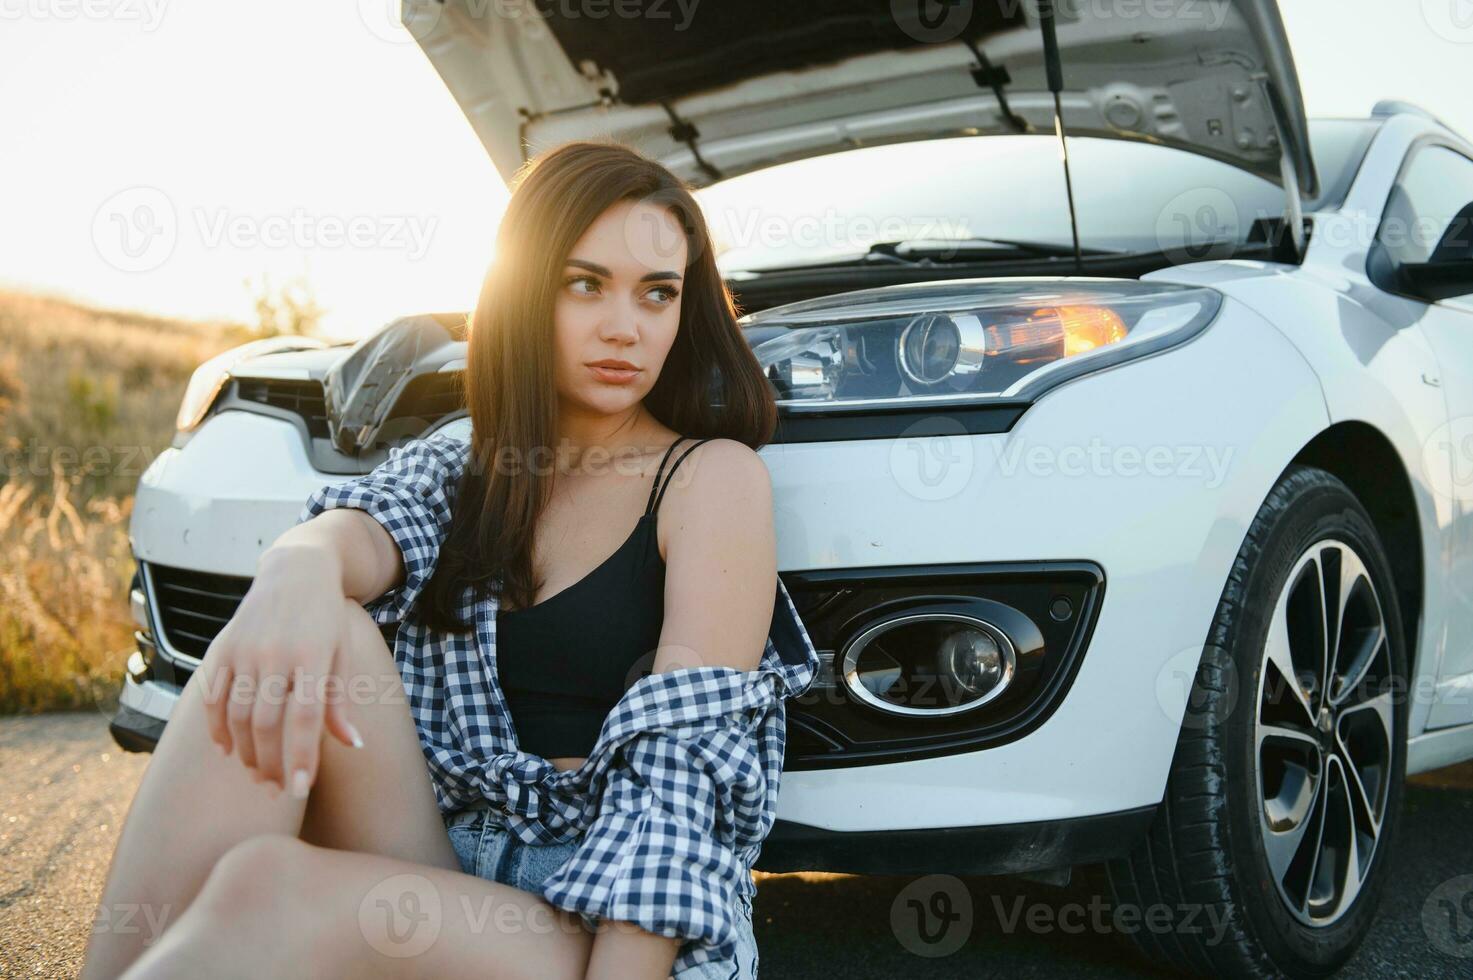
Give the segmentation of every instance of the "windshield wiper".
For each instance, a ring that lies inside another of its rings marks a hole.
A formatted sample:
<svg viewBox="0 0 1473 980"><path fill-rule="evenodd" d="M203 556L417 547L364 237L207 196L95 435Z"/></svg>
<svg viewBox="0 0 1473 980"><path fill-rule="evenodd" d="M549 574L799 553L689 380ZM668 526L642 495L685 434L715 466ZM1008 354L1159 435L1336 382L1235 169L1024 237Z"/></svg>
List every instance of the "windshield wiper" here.
<svg viewBox="0 0 1473 980"><path fill-rule="evenodd" d="M872 244L867 251L815 261L751 268L725 268L722 273L729 278L742 279L760 278L771 274L880 265L909 266L1026 258L1073 258L1073 245L1035 241L988 238L916 239ZM1123 256L1131 253L1122 249L1084 248L1081 254Z"/></svg>
<svg viewBox="0 0 1473 980"><path fill-rule="evenodd" d="M1075 253L1073 245L1029 240L990 238L960 238L956 239L915 239L873 244L868 252L870 256L910 262L925 260L964 261L992 258L1012 258L1020 255L1050 257L1072 257ZM1080 253L1094 255L1122 254L1118 249L1083 248Z"/></svg>

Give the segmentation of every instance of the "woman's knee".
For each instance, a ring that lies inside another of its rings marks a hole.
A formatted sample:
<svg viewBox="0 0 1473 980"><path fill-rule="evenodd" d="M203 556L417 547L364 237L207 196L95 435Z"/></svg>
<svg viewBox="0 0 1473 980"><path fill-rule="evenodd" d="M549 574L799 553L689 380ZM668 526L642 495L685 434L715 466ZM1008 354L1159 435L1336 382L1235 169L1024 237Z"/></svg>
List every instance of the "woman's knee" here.
<svg viewBox="0 0 1473 980"><path fill-rule="evenodd" d="M355 599L344 599L345 613L348 619L348 634L341 652L343 667L351 666L356 670L398 675L393 655L378 625L371 616Z"/></svg>
<svg viewBox="0 0 1473 980"><path fill-rule="evenodd" d="M294 836L277 832L252 836L230 847L214 864L197 899L202 913L231 918L253 916L280 910L283 896L302 897L305 886L311 882L316 848Z"/></svg>

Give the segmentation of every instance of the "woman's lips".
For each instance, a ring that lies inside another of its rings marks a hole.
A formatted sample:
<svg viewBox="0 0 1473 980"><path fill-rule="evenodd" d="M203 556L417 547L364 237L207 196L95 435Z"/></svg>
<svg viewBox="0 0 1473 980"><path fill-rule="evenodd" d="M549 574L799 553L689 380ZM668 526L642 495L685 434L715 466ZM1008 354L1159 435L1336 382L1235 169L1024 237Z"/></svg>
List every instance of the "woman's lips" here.
<svg viewBox="0 0 1473 980"><path fill-rule="evenodd" d="M588 365L590 369L598 379L606 383L617 384L626 384L634 380L641 372L637 369L618 369L597 365Z"/></svg>

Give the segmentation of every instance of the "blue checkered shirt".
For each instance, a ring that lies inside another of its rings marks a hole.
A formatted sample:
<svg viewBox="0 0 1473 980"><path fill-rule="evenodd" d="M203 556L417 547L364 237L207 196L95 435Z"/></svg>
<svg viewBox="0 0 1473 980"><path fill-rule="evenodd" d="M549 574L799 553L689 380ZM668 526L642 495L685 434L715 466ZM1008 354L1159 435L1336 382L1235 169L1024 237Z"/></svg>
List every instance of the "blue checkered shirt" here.
<svg viewBox="0 0 1473 980"><path fill-rule="evenodd" d="M757 670L704 665L650 673L633 682L607 716L587 761L576 769L559 770L543 757L520 750L495 667L497 601L492 597L477 601L467 585L458 612L475 629L462 635L431 630L409 614L431 575L449 523L456 486L471 453L468 439L443 430L390 450L389 458L365 475L323 487L309 497L297 523L337 506L364 510L386 527L403 554L404 583L364 605L379 625L399 624L393 647L441 813L487 804L507 814L509 828L528 844L581 840L572 858L542 883L542 895L551 905L580 914L591 927L604 919L633 922L651 933L683 939L672 970L677 975L709 960L735 955L737 896L756 894L751 870L775 818L786 735L784 699L807 691L819 667L815 648L780 578L777 583L772 628Z"/></svg>

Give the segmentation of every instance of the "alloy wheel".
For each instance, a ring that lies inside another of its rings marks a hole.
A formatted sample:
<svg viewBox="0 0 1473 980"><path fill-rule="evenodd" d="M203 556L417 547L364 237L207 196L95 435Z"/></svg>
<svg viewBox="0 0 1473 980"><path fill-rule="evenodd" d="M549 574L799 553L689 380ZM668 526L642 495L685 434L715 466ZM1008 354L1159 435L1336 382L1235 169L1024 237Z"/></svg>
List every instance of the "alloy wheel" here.
<svg viewBox="0 0 1473 980"><path fill-rule="evenodd" d="M1308 547L1296 561L1274 606L1264 651L1255 707L1254 748L1260 829L1270 871L1285 907L1303 924L1323 928L1337 922L1354 902L1372 868L1386 813L1393 755L1394 709L1388 633L1382 604L1361 557L1343 540L1325 538Z"/></svg>

